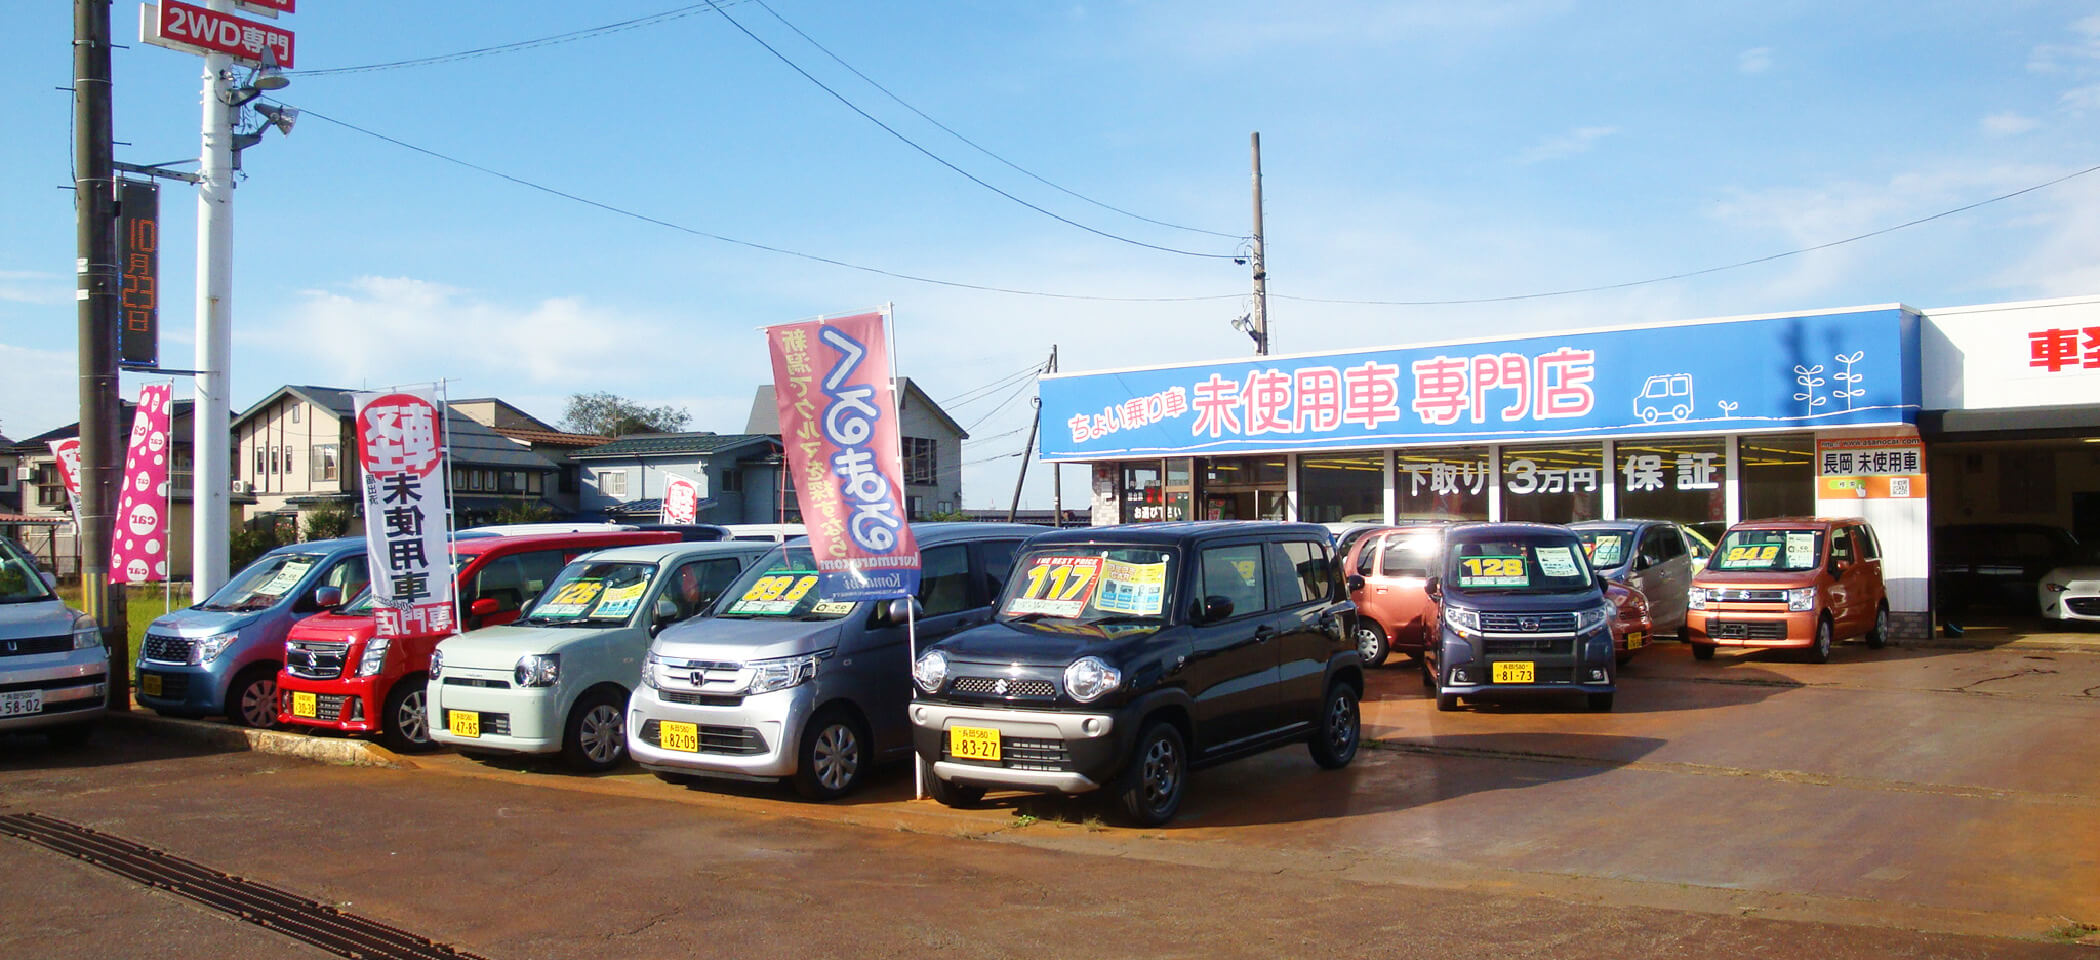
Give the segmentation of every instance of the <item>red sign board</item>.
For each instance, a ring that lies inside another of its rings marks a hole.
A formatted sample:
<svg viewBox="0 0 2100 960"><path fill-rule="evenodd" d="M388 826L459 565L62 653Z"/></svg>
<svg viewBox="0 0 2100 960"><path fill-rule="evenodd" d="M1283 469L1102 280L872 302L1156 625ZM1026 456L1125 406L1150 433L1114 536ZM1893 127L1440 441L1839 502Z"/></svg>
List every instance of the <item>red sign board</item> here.
<svg viewBox="0 0 2100 960"><path fill-rule="evenodd" d="M234 0L234 6L265 16L274 18L278 13L295 13L296 0Z"/></svg>
<svg viewBox="0 0 2100 960"><path fill-rule="evenodd" d="M260 64L267 49L274 57L277 66L288 70L294 68L294 38L292 32L272 25L243 19L177 0L161 0L154 25L155 35L145 38L155 43L200 52L226 54L246 62Z"/></svg>

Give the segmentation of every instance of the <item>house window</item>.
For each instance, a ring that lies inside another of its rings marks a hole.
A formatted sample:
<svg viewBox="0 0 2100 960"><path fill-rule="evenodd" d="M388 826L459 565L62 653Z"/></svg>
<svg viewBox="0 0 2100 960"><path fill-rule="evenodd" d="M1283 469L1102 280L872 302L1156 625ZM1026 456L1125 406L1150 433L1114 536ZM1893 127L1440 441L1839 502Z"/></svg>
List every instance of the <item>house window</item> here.
<svg viewBox="0 0 2100 960"><path fill-rule="evenodd" d="M561 466L558 481L558 493L573 494L579 491L580 468L574 464Z"/></svg>
<svg viewBox="0 0 2100 960"><path fill-rule="evenodd" d="M266 452L264 447L260 445L254 446L254 475L259 478L266 472Z"/></svg>
<svg viewBox="0 0 2100 960"><path fill-rule="evenodd" d="M596 473L597 484L601 493L607 496L623 498L627 496L627 485L628 474L624 469L614 471L601 471Z"/></svg>
<svg viewBox="0 0 2100 960"><path fill-rule="evenodd" d="M537 471L525 474L525 492L534 495L542 494L543 486L543 476Z"/></svg>
<svg viewBox="0 0 2100 960"><path fill-rule="evenodd" d="M931 439L905 437L902 442L905 461L905 483L912 485L933 485L938 483L937 442Z"/></svg>
<svg viewBox="0 0 2100 960"><path fill-rule="evenodd" d="M743 488L742 470L732 467L721 475L718 489L723 492L740 492Z"/></svg>
<svg viewBox="0 0 2100 960"><path fill-rule="evenodd" d="M299 424L301 421L301 413L302 405L295 404L290 407L289 414L291 424Z"/></svg>
<svg viewBox="0 0 2100 960"><path fill-rule="evenodd" d="M69 499L55 462L47 462L36 465L34 472L34 481L38 487L38 506L55 506L69 503Z"/></svg>
<svg viewBox="0 0 2100 960"><path fill-rule="evenodd" d="M268 472L273 475L282 473L281 466L282 448L277 446L269 446L269 468Z"/></svg>
<svg viewBox="0 0 2100 960"><path fill-rule="evenodd" d="M295 473L295 466L296 446L286 446L284 454L284 471L287 475Z"/></svg>
<svg viewBox="0 0 2100 960"><path fill-rule="evenodd" d="M318 444L311 448L312 463L311 469L314 480L323 481L339 480L338 444Z"/></svg>

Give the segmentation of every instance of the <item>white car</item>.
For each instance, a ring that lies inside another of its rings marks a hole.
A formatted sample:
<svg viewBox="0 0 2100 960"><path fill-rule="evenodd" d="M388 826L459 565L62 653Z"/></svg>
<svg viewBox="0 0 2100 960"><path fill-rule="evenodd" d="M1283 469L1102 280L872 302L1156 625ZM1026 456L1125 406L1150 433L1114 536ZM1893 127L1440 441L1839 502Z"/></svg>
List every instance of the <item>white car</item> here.
<svg viewBox="0 0 2100 960"><path fill-rule="evenodd" d="M625 759L624 714L653 637L665 627L703 613L748 564L771 549L767 543L721 541L660 544L615 548L581 556L562 570L518 621L447 638L434 651L429 668L428 712L433 740L466 750L515 753L561 753L570 766L592 772L610 769Z"/></svg>
<svg viewBox="0 0 2100 960"><path fill-rule="evenodd" d="M95 620L66 606L54 593L55 577L38 569L33 559L11 540L0 536L0 733L38 731L46 733L56 746L75 746L85 741L93 723L107 712L108 656Z"/></svg>
<svg viewBox="0 0 2100 960"><path fill-rule="evenodd" d="M2044 617L2070 621L2100 621L2100 562L2054 568L2042 577L2037 588L2040 608Z"/></svg>

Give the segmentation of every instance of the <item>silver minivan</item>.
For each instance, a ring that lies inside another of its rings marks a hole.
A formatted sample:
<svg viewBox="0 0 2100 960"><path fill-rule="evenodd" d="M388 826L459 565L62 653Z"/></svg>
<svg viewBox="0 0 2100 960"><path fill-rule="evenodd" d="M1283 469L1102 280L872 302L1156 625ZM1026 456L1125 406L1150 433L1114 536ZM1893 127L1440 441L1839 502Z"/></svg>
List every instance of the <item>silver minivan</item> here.
<svg viewBox="0 0 2100 960"><path fill-rule="evenodd" d="M1581 539L1592 568L1598 575L1634 588L1647 598L1656 634L1682 638L1688 610L1688 591L1705 552L1701 543L1676 522L1658 520L1622 519L1585 521L1568 525Z"/></svg>
<svg viewBox="0 0 2100 960"><path fill-rule="evenodd" d="M0 537L0 732L44 731L57 746L73 746L85 741L93 723L107 712L109 659L95 620L66 606L54 592L56 577L39 569L32 557L8 538Z"/></svg>
<svg viewBox="0 0 2100 960"><path fill-rule="evenodd" d="M798 538L774 549L743 572L718 601L712 615L672 627L656 637L628 708L628 751L643 766L670 780L694 775L747 780L787 780L806 798L827 801L859 787L877 761L910 756L913 741L906 711L913 692L905 617L908 601L826 602L817 593L818 570L807 539ZM920 646L988 620L1022 542L1045 528L1000 523L920 523L912 526L922 559L916 631Z"/></svg>

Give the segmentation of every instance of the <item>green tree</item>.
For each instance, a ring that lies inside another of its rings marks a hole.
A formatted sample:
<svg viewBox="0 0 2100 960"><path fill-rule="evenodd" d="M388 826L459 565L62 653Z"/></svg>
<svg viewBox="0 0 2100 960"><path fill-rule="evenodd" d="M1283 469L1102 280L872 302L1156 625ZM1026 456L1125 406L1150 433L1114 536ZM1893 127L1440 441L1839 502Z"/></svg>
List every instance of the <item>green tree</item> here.
<svg viewBox="0 0 2100 960"><path fill-rule="evenodd" d="M323 507L307 515L304 526L305 540L310 541L338 538L347 534L351 519L346 510L333 507Z"/></svg>
<svg viewBox="0 0 2100 960"><path fill-rule="evenodd" d="M568 398L563 423L565 428L574 432L617 437L635 433L676 432L684 430L690 424L691 416L684 408L667 405L654 407L646 406L608 392L576 393Z"/></svg>

